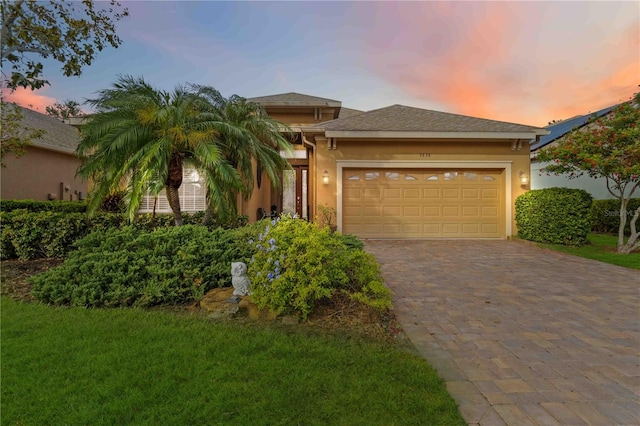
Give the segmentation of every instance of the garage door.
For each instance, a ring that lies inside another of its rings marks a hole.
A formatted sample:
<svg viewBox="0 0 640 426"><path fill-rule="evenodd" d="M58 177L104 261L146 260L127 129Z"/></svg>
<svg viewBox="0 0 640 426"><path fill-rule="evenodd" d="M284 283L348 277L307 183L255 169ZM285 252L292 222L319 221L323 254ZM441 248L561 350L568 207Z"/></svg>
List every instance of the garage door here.
<svg viewBox="0 0 640 426"><path fill-rule="evenodd" d="M504 170L483 170L461 169L457 170L429 169L344 169L343 174L343 200L342 231L363 238L505 238L504 202Z"/></svg>

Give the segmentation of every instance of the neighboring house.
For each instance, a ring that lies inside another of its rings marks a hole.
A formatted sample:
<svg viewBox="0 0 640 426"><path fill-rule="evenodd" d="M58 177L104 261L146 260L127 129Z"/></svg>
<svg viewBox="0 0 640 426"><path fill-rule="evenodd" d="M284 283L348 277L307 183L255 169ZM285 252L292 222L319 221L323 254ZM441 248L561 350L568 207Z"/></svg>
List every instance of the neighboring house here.
<svg viewBox="0 0 640 426"><path fill-rule="evenodd" d="M57 119L25 108L21 108L23 116L22 124L26 127L40 129L44 129L46 133L27 147L25 155L17 157L9 153L3 160L6 166L0 170L1 191L0 198L5 199L65 200L79 200L85 198L87 193L87 183L75 177L76 171L80 163L75 151L80 140L79 131L74 127L64 123Z"/></svg>
<svg viewBox="0 0 640 426"><path fill-rule="evenodd" d="M618 105L614 105L600 110L594 113L576 117L548 126L549 134L541 137L537 140L531 140L531 189L540 189L554 187L561 187L583 189L589 192L596 199L611 199L615 197L607 190L605 178L591 178L587 174L570 180L566 175L558 175L550 174L548 177L546 172L541 171L548 163L540 162L536 160L536 152L540 149L548 145L556 143L564 136L575 129L580 129L587 125L593 117L601 117L611 112Z"/></svg>
<svg viewBox="0 0 640 426"><path fill-rule="evenodd" d="M273 191L264 176L249 200L239 202L239 211L255 221L261 211L277 210L313 220L319 215L318 204L336 208L338 230L365 238L506 238L515 234L514 203L516 197L529 189L527 184L521 184L521 178L530 175L529 140L549 133L543 128L396 105L367 112L344 109L339 101L295 93L286 93L248 99L264 106L271 117L289 125L295 133L293 155L288 156L293 169L283 173L283 191Z"/></svg>

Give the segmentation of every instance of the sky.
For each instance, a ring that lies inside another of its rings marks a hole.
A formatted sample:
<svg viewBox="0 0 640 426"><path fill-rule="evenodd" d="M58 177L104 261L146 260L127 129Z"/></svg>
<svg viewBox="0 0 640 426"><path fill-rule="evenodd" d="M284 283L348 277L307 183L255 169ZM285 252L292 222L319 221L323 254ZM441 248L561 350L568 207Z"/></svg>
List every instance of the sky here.
<svg viewBox="0 0 640 426"><path fill-rule="evenodd" d="M640 86L640 2L429 2L337 2L305 2L123 1L131 15L117 23L117 33L123 42L120 47L103 50L80 77L64 77L57 62L45 60L45 76L52 84L38 91L20 90L6 95L6 99L45 113L45 106L68 99L80 102L96 97L96 92L109 87L122 74L141 77L158 89L169 90L180 84L195 83L216 87L225 97L234 94L249 97L295 92L342 101L342 106L362 110L370 110L396 104L543 127L549 122L586 114L629 99Z"/></svg>

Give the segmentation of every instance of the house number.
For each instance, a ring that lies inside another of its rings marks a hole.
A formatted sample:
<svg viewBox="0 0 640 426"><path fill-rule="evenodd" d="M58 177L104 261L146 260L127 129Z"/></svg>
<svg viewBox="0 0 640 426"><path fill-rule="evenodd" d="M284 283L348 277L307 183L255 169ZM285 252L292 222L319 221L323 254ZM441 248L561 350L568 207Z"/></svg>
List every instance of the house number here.
<svg viewBox="0 0 640 426"><path fill-rule="evenodd" d="M422 158L426 158L431 156L431 153L419 153L419 157Z"/></svg>

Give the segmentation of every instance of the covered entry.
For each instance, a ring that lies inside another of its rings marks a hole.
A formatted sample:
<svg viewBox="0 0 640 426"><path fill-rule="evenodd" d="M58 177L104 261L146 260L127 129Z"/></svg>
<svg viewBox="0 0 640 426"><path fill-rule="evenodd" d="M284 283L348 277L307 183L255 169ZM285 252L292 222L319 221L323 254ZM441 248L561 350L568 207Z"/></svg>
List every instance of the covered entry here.
<svg viewBox="0 0 640 426"><path fill-rule="evenodd" d="M362 238L505 238L505 169L441 168L437 169L381 168L344 168L342 178L342 232L356 235Z"/></svg>

